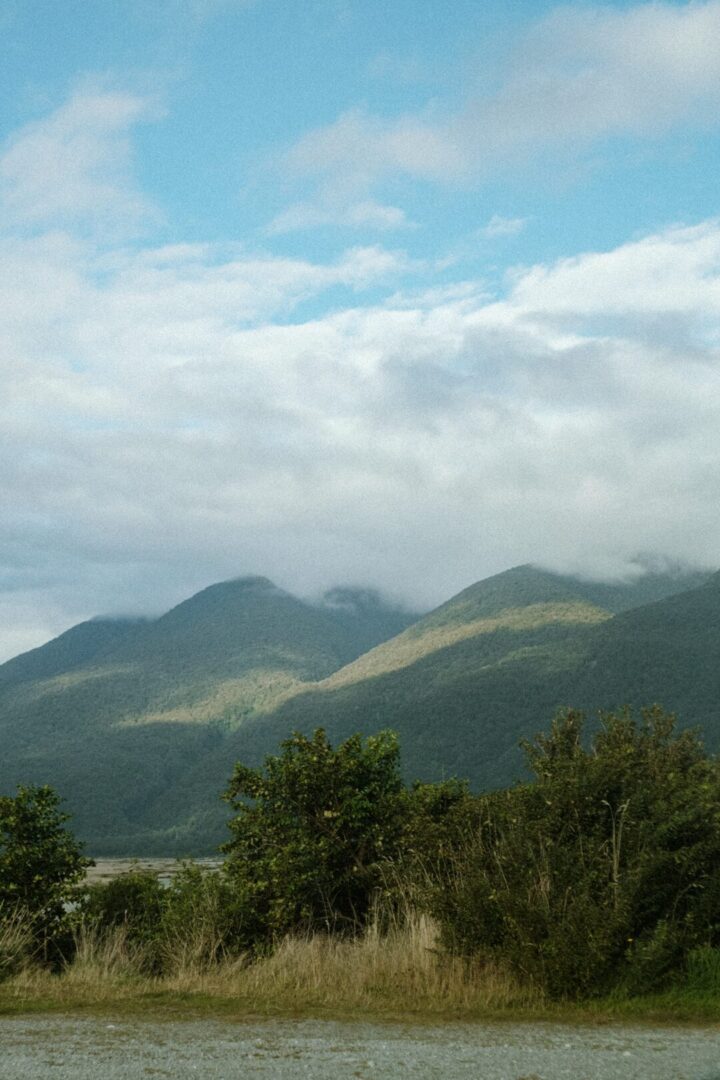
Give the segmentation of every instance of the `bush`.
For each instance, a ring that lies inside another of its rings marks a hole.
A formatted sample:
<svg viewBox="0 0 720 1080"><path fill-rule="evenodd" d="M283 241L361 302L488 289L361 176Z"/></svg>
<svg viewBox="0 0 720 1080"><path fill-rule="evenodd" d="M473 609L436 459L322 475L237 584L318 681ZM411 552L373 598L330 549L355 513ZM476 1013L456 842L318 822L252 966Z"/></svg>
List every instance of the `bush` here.
<svg viewBox="0 0 720 1080"><path fill-rule="evenodd" d="M116 928L123 928L127 945L135 951L143 967L149 971L159 972L162 962L163 919L166 903L165 890L155 874L150 871L135 870L103 883L90 886L85 890L79 913L83 919L101 933Z"/></svg>
<svg viewBox="0 0 720 1080"><path fill-rule="evenodd" d="M393 908L411 907L417 909L428 909L433 893L444 888L454 875L459 852L466 848L476 829L480 800L469 792L467 782L454 779L434 783L416 782L403 793L402 812L402 833L397 856L393 864L387 867L387 887L384 899Z"/></svg>
<svg viewBox="0 0 720 1080"><path fill-rule="evenodd" d="M687 956L686 973L684 988L695 994L711 996L716 998L720 996L720 949L704 946L690 951Z"/></svg>
<svg viewBox="0 0 720 1080"><path fill-rule="evenodd" d="M234 890L230 881L222 872L204 870L192 863L186 863L172 881L166 893L162 925L164 970L204 970L231 956L241 952L245 943L241 933L242 924Z"/></svg>
<svg viewBox="0 0 720 1080"><path fill-rule="evenodd" d="M694 734L674 735L673 718L657 708L645 712L638 724L628 711L603 716L601 726L589 750L581 742L583 716L572 711L557 718L549 734L524 747L535 781L482 798L476 836L458 859L451 886L435 893L435 908L443 923L445 941L452 949L467 954L484 953L506 961L552 996L578 996L601 993L620 986L634 992L656 988L684 966L687 955L695 946L720 944L720 787L717 763L707 758Z"/></svg>
<svg viewBox="0 0 720 1080"><path fill-rule="evenodd" d="M364 740L357 734L333 749L321 728L310 739L297 733L283 743L280 755L266 759L264 772L237 764L226 798L238 814L230 824L233 837L225 846L228 857L225 869L235 893L239 937L248 946L259 946L298 928L350 932L365 924L374 896L383 883L383 864L397 856L402 831L403 791L399 773L399 754L396 736L387 732Z"/></svg>
<svg viewBox="0 0 720 1080"><path fill-rule="evenodd" d="M184 864L167 887L150 871L135 870L104 883L86 887L77 915L79 923L100 940L112 940L112 931L121 930L123 940L137 967L146 973L161 975L182 970L205 970L224 958L239 952L237 905L232 887L222 873L203 870L191 862Z"/></svg>

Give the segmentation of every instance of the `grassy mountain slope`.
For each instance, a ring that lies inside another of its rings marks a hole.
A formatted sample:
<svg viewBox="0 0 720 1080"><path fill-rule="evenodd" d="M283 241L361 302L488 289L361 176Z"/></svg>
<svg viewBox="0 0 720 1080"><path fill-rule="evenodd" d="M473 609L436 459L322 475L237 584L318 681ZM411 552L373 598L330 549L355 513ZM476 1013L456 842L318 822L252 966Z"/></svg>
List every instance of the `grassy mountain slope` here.
<svg viewBox="0 0 720 1080"><path fill-rule="evenodd" d="M479 659L487 650L504 652L510 641L512 649L528 642L545 627L571 627L603 621L610 617L610 612L585 599L571 581L528 566L522 565L469 587L415 623L401 634L370 651L330 677L323 689L355 683L400 669L462 641L476 637Z"/></svg>

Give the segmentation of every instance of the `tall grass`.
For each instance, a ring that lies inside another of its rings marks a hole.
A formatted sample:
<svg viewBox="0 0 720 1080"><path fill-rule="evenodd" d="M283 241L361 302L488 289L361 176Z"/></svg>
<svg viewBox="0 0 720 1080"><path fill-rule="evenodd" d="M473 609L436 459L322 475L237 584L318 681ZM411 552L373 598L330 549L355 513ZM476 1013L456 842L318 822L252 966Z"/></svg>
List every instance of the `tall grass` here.
<svg viewBox="0 0 720 1080"><path fill-rule="evenodd" d="M702 947L689 952L687 960L687 986L690 991L696 994L716 997L720 996L720 948Z"/></svg>
<svg viewBox="0 0 720 1080"><path fill-rule="evenodd" d="M106 1009L142 1012L155 1008L235 1015L303 1015L421 1020L535 1017L563 1021L651 1020L655 1022L716 1022L720 1017L720 951L708 948L691 952L685 977L661 994L645 997L612 997L583 1003L546 1001L540 991L522 983L497 963L463 960L440 951L436 924L427 916L411 912L388 926L388 919L376 920L363 934L352 939L322 934L292 935L281 941L270 955L261 958L224 956L208 923L189 924L185 940L178 933L164 944L163 975L148 975L157 959L156 949L131 943L123 926L99 930L91 922L77 927L73 959L54 974L32 954L29 926L18 917L0 922L0 956L14 958L0 974L0 1012L34 1009Z"/></svg>
<svg viewBox="0 0 720 1080"><path fill-rule="evenodd" d="M30 964L0 986L0 1000L64 1007L107 1004L160 995L234 1004L241 1011L264 1013L289 1012L353 1013L359 1011L381 1015L466 1015L540 1003L538 995L492 963L466 962L438 951L436 925L425 915L411 914L387 929L373 923L363 935L348 939L319 934L297 935L283 939L269 956L257 959L222 956L201 924L190 930L185 941L175 940L172 961L162 976L150 976L142 947L132 947L121 927L100 933L90 925L78 928L74 959L56 974Z"/></svg>
<svg viewBox="0 0 720 1080"><path fill-rule="evenodd" d="M251 999L332 1009L341 1006L345 1008L437 1012L506 1006L513 1002L529 1001L531 997L510 976L491 965L469 964L459 959L446 956L437 950L437 927L426 915L412 915L401 925L382 932L373 924L362 937L347 939L317 934L285 938L271 956L229 976L239 992Z"/></svg>
<svg viewBox="0 0 720 1080"><path fill-rule="evenodd" d="M75 931L74 953L72 961L65 965L60 979L67 985L93 989L93 993L110 985L132 982L143 973L143 951L129 944L126 930L123 926L101 929L91 923L82 925Z"/></svg>
<svg viewBox="0 0 720 1080"><path fill-rule="evenodd" d="M0 910L0 980L23 969L29 962L33 952L33 942L34 938L31 920L21 911L16 909L6 913Z"/></svg>

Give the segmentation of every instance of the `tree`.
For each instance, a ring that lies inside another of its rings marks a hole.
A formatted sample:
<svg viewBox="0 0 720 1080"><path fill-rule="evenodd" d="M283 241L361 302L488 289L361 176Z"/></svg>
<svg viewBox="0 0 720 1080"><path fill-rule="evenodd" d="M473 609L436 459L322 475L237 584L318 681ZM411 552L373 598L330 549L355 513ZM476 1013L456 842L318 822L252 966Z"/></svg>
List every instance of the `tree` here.
<svg viewBox="0 0 720 1080"><path fill-rule="evenodd" d="M19 786L15 796L0 796L0 912L23 912L31 918L34 938L45 947L64 927L67 902L72 898L74 886L80 882L92 861L82 855L81 846L64 826L69 817L58 809L60 798L50 786L32 787Z"/></svg>
<svg viewBox="0 0 720 1080"><path fill-rule="evenodd" d="M321 728L310 738L297 733L281 744L281 754L266 758L264 771L237 764L225 797L237 814L230 824L232 838L224 847L228 857L226 871L233 883L247 943L268 941L297 927L353 931L367 919L375 891L382 885L382 864L396 855L402 830L403 790L399 772L399 751L396 736L388 731L364 740L357 734L333 749Z"/></svg>

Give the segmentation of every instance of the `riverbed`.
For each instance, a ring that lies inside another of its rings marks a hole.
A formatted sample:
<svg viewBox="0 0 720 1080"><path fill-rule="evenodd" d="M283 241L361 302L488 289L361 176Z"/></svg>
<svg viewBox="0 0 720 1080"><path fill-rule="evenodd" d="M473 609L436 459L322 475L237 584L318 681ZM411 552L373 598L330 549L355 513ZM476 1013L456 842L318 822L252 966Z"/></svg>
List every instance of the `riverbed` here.
<svg viewBox="0 0 720 1080"><path fill-rule="evenodd" d="M720 1032L716 1029L680 1029L615 1026L581 1027L552 1024L452 1024L425 1026L317 1021L143 1021L132 1018L48 1016L0 1017L0 1077L5 1080L146 1080L153 1078L228 1080L260 1078L283 1080L395 1080L563 1080L720 1080Z"/></svg>

